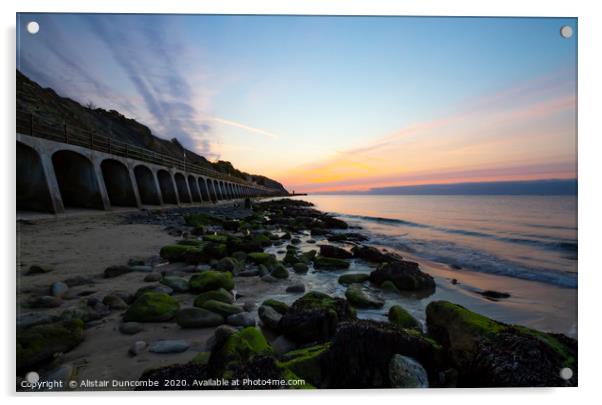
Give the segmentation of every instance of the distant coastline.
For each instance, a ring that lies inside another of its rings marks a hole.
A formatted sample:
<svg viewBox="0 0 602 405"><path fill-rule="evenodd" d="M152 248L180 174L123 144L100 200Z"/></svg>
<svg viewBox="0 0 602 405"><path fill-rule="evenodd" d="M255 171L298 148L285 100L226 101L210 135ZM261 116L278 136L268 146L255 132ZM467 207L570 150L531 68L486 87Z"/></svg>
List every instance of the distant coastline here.
<svg viewBox="0 0 602 405"><path fill-rule="evenodd" d="M548 196L557 195L577 195L578 179L546 179L544 180L519 181L480 182L464 183L440 184L432 184L373 188L366 191L347 191L325 192L315 192L309 194L320 195L346 194L351 195L544 195Z"/></svg>

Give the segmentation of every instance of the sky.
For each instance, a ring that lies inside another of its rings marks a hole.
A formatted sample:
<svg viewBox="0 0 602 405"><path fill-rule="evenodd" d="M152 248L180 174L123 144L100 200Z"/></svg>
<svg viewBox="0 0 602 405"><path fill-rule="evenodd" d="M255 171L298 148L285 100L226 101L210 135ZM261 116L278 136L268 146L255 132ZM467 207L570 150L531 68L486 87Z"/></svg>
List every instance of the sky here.
<svg viewBox="0 0 602 405"><path fill-rule="evenodd" d="M149 126L155 135L169 139L176 137L181 143L209 159L230 161L241 170L274 178L296 192L358 191L393 186L470 182L576 178L576 91L577 19L567 18L479 18L163 15L43 14L19 14L17 18L17 68L34 80L82 103L116 110ZM26 31L28 21L37 21L41 29L34 36ZM570 25L575 33L570 39L560 36L560 27Z"/></svg>

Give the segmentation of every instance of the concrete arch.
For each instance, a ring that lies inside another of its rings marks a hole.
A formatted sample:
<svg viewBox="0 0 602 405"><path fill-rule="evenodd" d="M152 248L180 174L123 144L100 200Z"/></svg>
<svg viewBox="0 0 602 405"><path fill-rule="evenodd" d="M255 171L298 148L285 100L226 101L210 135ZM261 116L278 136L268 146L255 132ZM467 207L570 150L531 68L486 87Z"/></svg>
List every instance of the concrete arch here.
<svg viewBox="0 0 602 405"><path fill-rule="evenodd" d="M200 202L202 201L201 196L199 190L198 183L196 179L193 175L189 175L188 178L188 185L190 190L191 196L193 202Z"/></svg>
<svg viewBox="0 0 602 405"><path fill-rule="evenodd" d="M186 179L182 173L175 173L174 177L176 184L177 191L180 203L191 203L191 200Z"/></svg>
<svg viewBox="0 0 602 405"><path fill-rule="evenodd" d="M220 181L220 187L222 194L224 200L230 199L229 198L229 194L226 185L226 183L222 181Z"/></svg>
<svg viewBox="0 0 602 405"><path fill-rule="evenodd" d="M162 169L157 171L157 176L161 192L162 198L164 203L171 204L178 204L178 200L175 189L174 182L171 175L167 170Z"/></svg>
<svg viewBox="0 0 602 405"><path fill-rule="evenodd" d="M104 209L104 207L99 184L95 169L91 161L87 158L79 153L68 150L59 150L52 155L52 161L62 200L65 207L78 207L98 209Z"/></svg>
<svg viewBox="0 0 602 405"><path fill-rule="evenodd" d="M198 178L198 183L202 201L210 201L210 197L208 188L205 179L201 177Z"/></svg>
<svg viewBox="0 0 602 405"><path fill-rule="evenodd" d="M113 159L106 159L101 162L101 170L108 197L111 205L114 206L124 206L135 207L137 206L137 202L135 193L128 169L125 164Z"/></svg>
<svg viewBox="0 0 602 405"><path fill-rule="evenodd" d="M214 203L216 203L219 199L218 191L216 187L216 183L214 180L210 179L208 179L208 184L210 192L211 200Z"/></svg>
<svg viewBox="0 0 602 405"><path fill-rule="evenodd" d="M161 205L161 199L155 178L152 171L147 166L139 165L134 168L134 173L142 205Z"/></svg>
<svg viewBox="0 0 602 405"><path fill-rule="evenodd" d="M16 151L17 155L16 162L16 206L17 210L30 210L48 212L54 212L51 195L40 156L34 149L18 141Z"/></svg>

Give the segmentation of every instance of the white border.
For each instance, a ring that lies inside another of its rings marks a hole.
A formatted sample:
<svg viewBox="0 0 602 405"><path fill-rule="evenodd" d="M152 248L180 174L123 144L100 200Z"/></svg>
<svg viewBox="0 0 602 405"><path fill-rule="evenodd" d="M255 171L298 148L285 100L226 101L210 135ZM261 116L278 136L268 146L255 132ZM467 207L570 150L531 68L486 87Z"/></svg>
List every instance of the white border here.
<svg viewBox="0 0 602 405"><path fill-rule="evenodd" d="M217 1L165 0L161 1L91 0L80 1L58 0L33 0L5 1L1 2L3 33L3 89L1 113L4 126L2 167L3 189L1 226L2 232L3 286L6 311L4 315L5 331L2 335L3 362L0 377L3 393L14 401L14 303L15 229L14 166L15 143L13 139L15 99L15 15L16 11L81 12L272 14L413 15L484 16L547 16L578 17L579 43L579 307L579 389L516 389L399 391L385 390L297 392L177 393L149 393L65 394L52 397L39 395L19 397L27 403L46 401L104 403L112 397L141 398L145 403L162 404L169 400L183 401L187 397L195 400L220 403L226 399L256 403L303 404L317 400L362 403L388 400L438 404L450 402L500 404L544 400L548 404L576 403L594 398L599 379L601 324L598 299L602 285L600 277L602 270L598 253L602 227L600 211L602 204L600 196L602 151L600 137L600 89L602 22L594 1L540 1L508 0L495 2L474 0L359 1L355 0L256 0L227 0Z"/></svg>

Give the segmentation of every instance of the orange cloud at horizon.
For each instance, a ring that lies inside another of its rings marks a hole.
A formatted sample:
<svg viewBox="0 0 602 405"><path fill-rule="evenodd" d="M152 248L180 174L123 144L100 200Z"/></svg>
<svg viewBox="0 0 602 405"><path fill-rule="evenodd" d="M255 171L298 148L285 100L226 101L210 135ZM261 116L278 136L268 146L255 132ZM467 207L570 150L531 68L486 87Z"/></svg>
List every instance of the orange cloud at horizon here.
<svg viewBox="0 0 602 405"><path fill-rule="evenodd" d="M497 97L488 95L488 100L496 100L495 109L484 103L480 108L478 101L460 111L408 126L396 132L359 145L353 145L311 164L306 164L279 175L279 179L288 188L300 192L361 191L382 187L425 184L442 184L485 181L530 180L553 178L576 178L576 99L574 95L556 91L555 83L549 84L550 88L542 88L538 82L534 88L521 88L522 92L506 91Z"/></svg>

